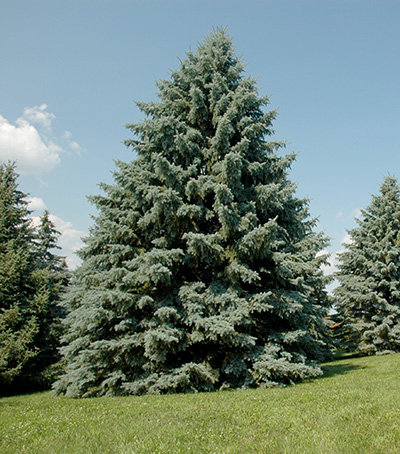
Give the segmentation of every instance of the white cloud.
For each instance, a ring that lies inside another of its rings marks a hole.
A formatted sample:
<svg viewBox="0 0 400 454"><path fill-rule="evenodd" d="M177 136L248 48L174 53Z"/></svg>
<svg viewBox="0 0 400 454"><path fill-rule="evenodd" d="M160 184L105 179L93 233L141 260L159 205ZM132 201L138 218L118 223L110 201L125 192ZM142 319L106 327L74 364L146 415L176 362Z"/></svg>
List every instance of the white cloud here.
<svg viewBox="0 0 400 454"><path fill-rule="evenodd" d="M344 247L345 245L353 243L353 239L352 239L350 234L347 231L343 238L341 242L341 243ZM344 251L339 251L339 253L342 252Z"/></svg>
<svg viewBox="0 0 400 454"><path fill-rule="evenodd" d="M336 254L331 254L327 251L321 251L321 252L316 255L318 256L328 254L330 254L328 258L327 259L327 264L323 264L321 267L325 275L330 275L337 271L336 262Z"/></svg>
<svg viewBox="0 0 400 454"><path fill-rule="evenodd" d="M42 198L36 197L27 197L28 207L29 210L34 211L43 211L47 208L45 203Z"/></svg>
<svg viewBox="0 0 400 454"><path fill-rule="evenodd" d="M74 152L80 154L81 148L77 142L71 140L71 133L66 133L63 138L55 137L52 128L52 122L55 118L54 114L47 111L47 105L43 104L39 106L27 107L24 110L23 115L16 120L15 124L10 123L7 119L0 115L0 161L15 161L19 174L28 174L39 175L50 171L60 163L62 153L67 151L59 143L66 139L66 145Z"/></svg>
<svg viewBox="0 0 400 454"><path fill-rule="evenodd" d="M16 125L10 124L4 117L0 115L0 160L5 161L16 161L18 171L22 174L40 174L52 170L60 161L61 147L52 142L45 143L42 139L37 129L22 118L17 119Z"/></svg>
<svg viewBox="0 0 400 454"><path fill-rule="evenodd" d="M41 105L42 106L25 107L23 114L23 119L30 123L42 125L45 129L50 130L51 128L51 124L52 120L56 118L54 114L46 111L47 107L46 103Z"/></svg>

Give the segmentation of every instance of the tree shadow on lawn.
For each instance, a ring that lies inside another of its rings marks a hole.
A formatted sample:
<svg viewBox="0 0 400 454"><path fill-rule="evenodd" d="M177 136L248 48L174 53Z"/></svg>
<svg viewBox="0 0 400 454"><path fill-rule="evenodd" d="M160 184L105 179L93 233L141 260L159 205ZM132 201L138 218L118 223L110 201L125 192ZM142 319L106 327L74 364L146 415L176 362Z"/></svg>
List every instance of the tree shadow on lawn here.
<svg viewBox="0 0 400 454"><path fill-rule="evenodd" d="M47 387L27 388L26 389L22 388L16 388L12 387L12 388L1 389L0 392L0 401L1 403L1 399L11 397L21 397L30 395L41 394L48 391L51 391L51 388Z"/></svg>
<svg viewBox="0 0 400 454"><path fill-rule="evenodd" d="M352 371L365 369L365 366L361 366L352 364L336 364L332 363L328 365L321 366L323 373L321 376L316 378L317 380L335 376L338 375L344 375Z"/></svg>

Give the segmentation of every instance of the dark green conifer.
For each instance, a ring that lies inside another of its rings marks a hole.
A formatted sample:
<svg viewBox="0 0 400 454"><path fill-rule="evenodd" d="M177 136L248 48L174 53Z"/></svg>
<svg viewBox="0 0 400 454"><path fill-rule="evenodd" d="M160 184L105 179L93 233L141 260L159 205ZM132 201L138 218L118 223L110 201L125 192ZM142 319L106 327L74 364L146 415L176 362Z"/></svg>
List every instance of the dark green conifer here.
<svg viewBox="0 0 400 454"><path fill-rule="evenodd" d="M32 246L33 233L28 218L28 211L24 193L18 190L17 177L13 163L0 164L0 387L5 388L10 386L22 373L24 368L37 353L33 341L38 330L35 306L42 306L44 295L37 287L32 271L35 267Z"/></svg>
<svg viewBox="0 0 400 454"><path fill-rule="evenodd" d="M55 330L56 282L50 268L39 256L42 227L39 228L39 240L37 238L29 217L30 212L27 207L26 195L18 189L17 177L14 163L0 164L0 388L2 392L20 391L35 387L50 385L50 379L46 379L48 367L56 360L59 344L60 332L56 335L51 334Z"/></svg>
<svg viewBox="0 0 400 454"><path fill-rule="evenodd" d="M80 254L83 261L67 300L69 330L63 352L67 362L66 372L55 385L56 391L71 396L90 396L194 391L287 384L322 373L317 364L329 355L324 319L329 304L320 265L326 261L326 255L320 253L328 241L322 234L314 233L315 221L309 218L308 200L295 198L295 185L288 180L288 170L295 157L277 155L282 143L266 140L271 134L276 111L264 112L269 98L260 98L253 79L244 77L243 63L235 56L231 40L223 30L216 30L171 73L171 79L158 82L160 102L138 103L146 117L141 123L128 126L136 137L126 142L138 155L131 163L119 162L113 185L100 185L105 193L91 198L100 212Z"/></svg>
<svg viewBox="0 0 400 454"><path fill-rule="evenodd" d="M400 351L400 190L396 177L386 176L381 186L379 194L372 197L371 204L361 212L361 217L355 220L359 226L349 231L351 241L346 245L346 249L339 257L339 271L336 276L340 284L335 290L337 302L338 317L343 323L341 330L341 337L348 349L366 355Z"/></svg>
<svg viewBox="0 0 400 454"><path fill-rule="evenodd" d="M68 286L70 277L65 258L56 254L56 250L60 248L58 244L58 239L60 235L50 217L49 211L45 210L35 231L34 246L37 267L36 274L40 279L47 298L45 307L38 318L38 333L35 338L35 347L40 352L30 366L36 375L36 380L43 386L49 386L54 380L60 368L59 362L60 358L59 349L61 336L64 330L62 323L65 316L65 311L60 303Z"/></svg>

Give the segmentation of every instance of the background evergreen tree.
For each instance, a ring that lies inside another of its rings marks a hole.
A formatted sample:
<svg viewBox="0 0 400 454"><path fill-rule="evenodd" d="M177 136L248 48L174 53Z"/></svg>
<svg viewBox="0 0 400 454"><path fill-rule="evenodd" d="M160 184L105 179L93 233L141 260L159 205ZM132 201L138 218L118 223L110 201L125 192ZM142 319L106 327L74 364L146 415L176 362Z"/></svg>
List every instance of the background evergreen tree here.
<svg viewBox="0 0 400 454"><path fill-rule="evenodd" d="M54 279L39 261L35 233L32 227L25 194L18 190L17 177L14 163L0 164L0 387L2 392L25 389L33 386L44 385L43 373L54 357L50 361L47 354L49 337L44 334L51 329L53 318L50 311L53 294L50 288Z"/></svg>
<svg viewBox="0 0 400 454"><path fill-rule="evenodd" d="M42 305L42 295L38 291L32 276L33 262L33 257L31 249L33 234L29 224L26 197L18 188L14 164L0 164L0 311L0 383L3 388L9 386L21 373L24 367L37 353L34 347L33 340L37 332L37 320L33 308L33 304Z"/></svg>
<svg viewBox="0 0 400 454"><path fill-rule="evenodd" d="M67 300L69 330L63 350L67 363L66 374L54 385L57 392L73 396L178 392L286 384L322 373L316 364L329 355L324 320L328 304L320 265L327 260L320 252L327 242L324 235L312 232L316 222L308 217L308 201L295 198L295 188L286 175L295 155L281 157L276 153L283 144L267 140L276 111L263 112L269 98L260 98L253 79L243 77L243 63L235 56L230 38L221 30L215 30L171 75L171 79L158 82L160 102L138 103L146 117L141 123L128 126L137 137L126 142L138 155L131 163L119 162L114 185L100 185L106 194L90 198L100 212L80 254L83 261Z"/></svg>
<svg viewBox="0 0 400 454"><path fill-rule="evenodd" d="M346 245L346 250L339 257L339 272L337 276L340 285L335 290L337 301L338 317L344 322L341 331L341 337L348 349L367 355L400 351L400 190L396 177L386 176L381 186L379 194L372 197L371 204L363 211L360 219L355 218L359 226L347 232L351 235L351 242Z"/></svg>
<svg viewBox="0 0 400 454"><path fill-rule="evenodd" d="M34 250L36 258L37 268L36 272L40 277L43 287L46 291L47 301L46 307L40 314L38 318L38 333L35 338L35 347L41 352L31 364L32 371L41 371L36 380L40 379L40 383L44 386L49 386L54 380L57 373L59 373L60 367L59 363L60 357L59 351L60 343L60 339L64 329L62 321L65 316L65 311L60 303L69 283L69 273L65 258L56 254L55 251L60 248L58 245L58 239L60 235L50 217L49 211L45 210L35 231L34 244Z"/></svg>

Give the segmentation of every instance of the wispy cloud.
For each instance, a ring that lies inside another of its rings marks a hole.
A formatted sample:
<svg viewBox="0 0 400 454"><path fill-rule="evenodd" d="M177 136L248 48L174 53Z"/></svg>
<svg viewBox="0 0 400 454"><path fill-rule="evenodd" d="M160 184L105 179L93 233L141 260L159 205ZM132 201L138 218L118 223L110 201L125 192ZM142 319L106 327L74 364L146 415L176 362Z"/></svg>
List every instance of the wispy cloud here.
<svg viewBox="0 0 400 454"><path fill-rule="evenodd" d="M51 125L52 121L56 118L54 114L46 111L47 107L46 103L41 105L42 106L25 107L22 118L26 121L32 124L42 125L46 130L51 130Z"/></svg>
<svg viewBox="0 0 400 454"><path fill-rule="evenodd" d="M67 145L71 150L79 155L81 154L82 150L81 146L76 142L77 141L72 140L72 135L70 131L65 131L64 135L63 137L67 144Z"/></svg>
<svg viewBox="0 0 400 454"><path fill-rule="evenodd" d="M47 105L43 104L39 106L29 107L25 108L22 116L17 119L14 125L0 114L0 160L5 161L15 161L19 174L27 174L40 175L50 171L60 163L62 153L68 151L68 147L72 151L79 154L81 149L78 143L72 140L72 136L70 132L65 133L63 138L56 136L52 129L52 121L56 118L54 114L47 111Z"/></svg>

